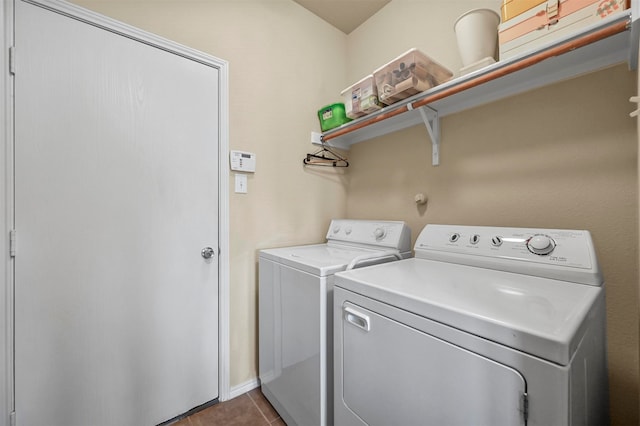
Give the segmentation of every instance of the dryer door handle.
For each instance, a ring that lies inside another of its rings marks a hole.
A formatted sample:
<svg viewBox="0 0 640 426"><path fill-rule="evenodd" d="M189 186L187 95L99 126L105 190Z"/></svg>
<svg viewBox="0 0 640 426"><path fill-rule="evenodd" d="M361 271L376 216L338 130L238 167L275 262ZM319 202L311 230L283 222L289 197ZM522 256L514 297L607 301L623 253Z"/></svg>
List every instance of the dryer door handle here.
<svg viewBox="0 0 640 426"><path fill-rule="evenodd" d="M367 332L370 331L370 320L368 316L348 306L344 306L343 308L345 320L355 326Z"/></svg>

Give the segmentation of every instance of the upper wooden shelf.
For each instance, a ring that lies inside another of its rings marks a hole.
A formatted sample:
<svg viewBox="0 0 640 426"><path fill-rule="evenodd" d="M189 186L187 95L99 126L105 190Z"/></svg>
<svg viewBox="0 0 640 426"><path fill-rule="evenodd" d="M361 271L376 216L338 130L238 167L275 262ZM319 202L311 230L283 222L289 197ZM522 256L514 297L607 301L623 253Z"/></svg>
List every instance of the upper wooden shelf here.
<svg viewBox="0 0 640 426"><path fill-rule="evenodd" d="M633 11L639 8L638 1L632 0L632 8L586 28L578 34L560 39L536 51L520 55L505 61L500 61L475 72L459 77L369 115L350 122L322 134L322 141L333 147L348 149L351 145L422 123L426 124L434 145L434 165L437 165L437 153L439 141L438 126L439 118L497 100L621 63L628 63L631 69L636 69L638 60L638 43L639 29Z"/></svg>

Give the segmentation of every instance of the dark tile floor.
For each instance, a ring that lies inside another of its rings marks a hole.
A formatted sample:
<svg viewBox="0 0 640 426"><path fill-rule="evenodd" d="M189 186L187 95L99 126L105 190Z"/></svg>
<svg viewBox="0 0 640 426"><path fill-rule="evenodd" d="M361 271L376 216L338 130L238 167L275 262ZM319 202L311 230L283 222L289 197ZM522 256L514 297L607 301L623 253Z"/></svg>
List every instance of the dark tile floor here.
<svg viewBox="0 0 640 426"><path fill-rule="evenodd" d="M228 401L223 402L210 407L172 424L172 426L265 426L287 426L263 395L258 387L256 389Z"/></svg>

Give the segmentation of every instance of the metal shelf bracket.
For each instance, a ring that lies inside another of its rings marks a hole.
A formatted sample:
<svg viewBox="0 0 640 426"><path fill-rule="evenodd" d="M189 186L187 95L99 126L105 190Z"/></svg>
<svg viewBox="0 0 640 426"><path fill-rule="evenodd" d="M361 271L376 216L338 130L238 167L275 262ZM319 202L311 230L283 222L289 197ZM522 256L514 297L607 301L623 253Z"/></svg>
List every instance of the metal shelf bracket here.
<svg viewBox="0 0 640 426"><path fill-rule="evenodd" d="M439 164L440 129L439 117L437 111L427 106L423 106L418 108L417 108L428 132L432 143L432 166L438 166Z"/></svg>

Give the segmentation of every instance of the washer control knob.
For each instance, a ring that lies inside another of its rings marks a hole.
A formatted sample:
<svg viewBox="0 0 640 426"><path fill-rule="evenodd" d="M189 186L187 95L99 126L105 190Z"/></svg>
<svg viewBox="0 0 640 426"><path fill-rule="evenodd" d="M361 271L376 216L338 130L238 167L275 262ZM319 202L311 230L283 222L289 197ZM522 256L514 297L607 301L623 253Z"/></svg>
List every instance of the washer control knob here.
<svg viewBox="0 0 640 426"><path fill-rule="evenodd" d="M452 233L449 238L449 242L453 243L457 242L460 238L460 234L458 233Z"/></svg>
<svg viewBox="0 0 640 426"><path fill-rule="evenodd" d="M335 225L332 230L334 234L337 234L340 230L340 225Z"/></svg>
<svg viewBox="0 0 640 426"><path fill-rule="evenodd" d="M384 228L380 227L379 227L375 229L373 233L376 240L379 240L385 237L386 233L386 231Z"/></svg>
<svg viewBox="0 0 640 426"><path fill-rule="evenodd" d="M535 254L540 255L545 255L550 254L554 250L556 245L554 240L550 237L546 235L542 234L536 234L528 240L526 244L529 251Z"/></svg>
<svg viewBox="0 0 640 426"><path fill-rule="evenodd" d="M494 247L498 247L502 245L503 241L503 240L501 236L495 236L491 238L491 243Z"/></svg>
<svg viewBox="0 0 640 426"><path fill-rule="evenodd" d="M345 230L346 235L350 235L352 231L352 228L351 227L347 227Z"/></svg>
<svg viewBox="0 0 640 426"><path fill-rule="evenodd" d="M474 245L478 243L480 240L480 235L476 234L475 234L470 237L470 243Z"/></svg>

